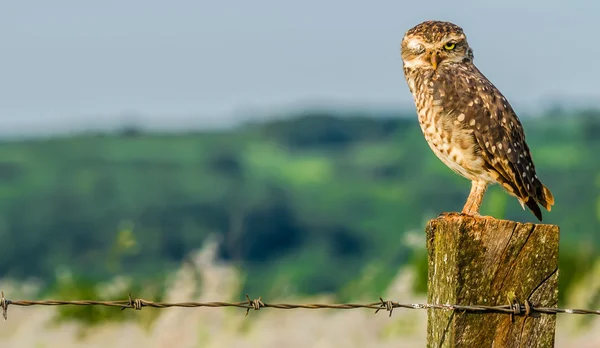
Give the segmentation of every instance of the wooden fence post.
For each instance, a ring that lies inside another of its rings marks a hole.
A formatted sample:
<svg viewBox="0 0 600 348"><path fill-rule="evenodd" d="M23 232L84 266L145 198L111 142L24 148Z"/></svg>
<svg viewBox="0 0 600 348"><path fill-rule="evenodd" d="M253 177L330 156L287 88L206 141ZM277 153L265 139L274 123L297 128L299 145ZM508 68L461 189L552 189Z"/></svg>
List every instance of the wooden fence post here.
<svg viewBox="0 0 600 348"><path fill-rule="evenodd" d="M554 307L558 306L558 255L559 227L554 225L524 223L488 218L450 214L429 221L426 228L428 257L428 302L436 304L479 305L499 306L508 304L512 297L522 303L527 299L533 306ZM528 317L499 313L480 313L433 309L428 309L427 347L554 347L556 318L554 314L536 314Z"/></svg>

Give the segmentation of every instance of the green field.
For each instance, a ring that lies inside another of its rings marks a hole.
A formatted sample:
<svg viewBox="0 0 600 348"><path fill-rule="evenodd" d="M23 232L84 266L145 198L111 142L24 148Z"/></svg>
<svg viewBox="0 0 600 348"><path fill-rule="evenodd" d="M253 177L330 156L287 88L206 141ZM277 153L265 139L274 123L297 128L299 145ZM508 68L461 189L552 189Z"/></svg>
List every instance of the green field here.
<svg viewBox="0 0 600 348"><path fill-rule="evenodd" d="M265 296L335 292L345 299L362 293L376 296L403 264L411 262L424 267L422 245L416 248L405 241L408 231L420 235L426 221L441 212L461 210L471 184L448 169L428 149L412 112L390 116L362 114L358 116L314 110L267 123L245 125L225 131L192 132L185 134L148 134L131 129L111 134L84 134L66 137L3 142L0 147L0 277L22 280L35 276L52 285L58 270L67 269L90 282L109 279L118 274L146 280L155 279L180 266L190 251L201 248L206 238L216 238L221 244L220 257L240 268L247 276L244 291ZM552 191L557 202L552 212L544 212L544 222L561 225L561 288L566 290L571 280L580 276L596 255L600 238L600 114L591 111L559 112L522 120L540 178ZM522 221L536 221L534 216L496 186L491 189L484 200L482 214Z"/></svg>

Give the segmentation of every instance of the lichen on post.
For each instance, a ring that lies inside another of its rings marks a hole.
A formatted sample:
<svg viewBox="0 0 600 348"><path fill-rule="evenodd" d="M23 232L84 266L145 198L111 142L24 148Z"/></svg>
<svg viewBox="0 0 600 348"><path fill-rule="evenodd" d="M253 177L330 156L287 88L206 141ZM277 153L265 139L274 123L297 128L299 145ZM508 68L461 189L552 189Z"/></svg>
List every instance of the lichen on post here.
<svg viewBox="0 0 600 348"><path fill-rule="evenodd" d="M529 301L533 306L554 307L558 306L558 261L559 227L554 225L522 223L485 217L474 217L458 214L450 214L429 221L426 228L428 257L428 302L435 304L478 305L496 306L509 304L511 298L520 302ZM536 314L528 316L513 316L503 313L479 313L468 311L429 309L427 335L428 347L554 347L556 318L554 314Z"/></svg>

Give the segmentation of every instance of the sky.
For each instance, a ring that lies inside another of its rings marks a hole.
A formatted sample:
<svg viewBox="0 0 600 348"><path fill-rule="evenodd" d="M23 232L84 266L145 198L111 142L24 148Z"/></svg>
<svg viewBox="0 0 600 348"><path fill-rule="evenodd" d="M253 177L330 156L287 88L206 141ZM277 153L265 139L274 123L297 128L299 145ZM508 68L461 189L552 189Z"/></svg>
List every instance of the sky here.
<svg viewBox="0 0 600 348"><path fill-rule="evenodd" d="M281 1L277 0L228 1L87 0L19 0L0 4L0 133L48 131L59 129L106 125L123 119L146 122L162 128L175 125L196 126L215 126L280 112L285 109L318 105L414 108L402 71L399 44L406 30L424 20L434 19L451 21L463 27L474 51L476 64L519 110L539 110L563 100L597 105L600 98L599 32L597 25L600 2L585 1L529 0L480 1L476 0L382 1L328 0Z"/></svg>

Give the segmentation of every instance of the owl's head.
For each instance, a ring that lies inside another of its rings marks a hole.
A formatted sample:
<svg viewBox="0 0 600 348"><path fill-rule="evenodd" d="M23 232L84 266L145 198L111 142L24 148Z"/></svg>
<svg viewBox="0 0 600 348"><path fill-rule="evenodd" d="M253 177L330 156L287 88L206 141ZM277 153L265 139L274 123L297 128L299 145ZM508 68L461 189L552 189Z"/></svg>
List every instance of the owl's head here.
<svg viewBox="0 0 600 348"><path fill-rule="evenodd" d="M414 68L436 70L439 66L456 63L463 64L472 62L473 58L473 54L472 50L469 46L465 35L461 27L449 22L437 21L425 21L408 30L405 35L401 44L401 55L405 67Z"/></svg>

